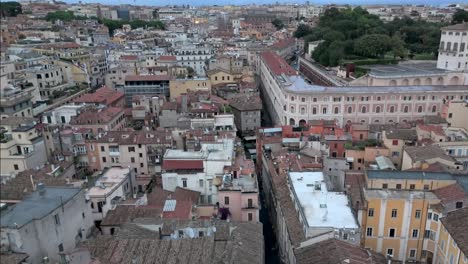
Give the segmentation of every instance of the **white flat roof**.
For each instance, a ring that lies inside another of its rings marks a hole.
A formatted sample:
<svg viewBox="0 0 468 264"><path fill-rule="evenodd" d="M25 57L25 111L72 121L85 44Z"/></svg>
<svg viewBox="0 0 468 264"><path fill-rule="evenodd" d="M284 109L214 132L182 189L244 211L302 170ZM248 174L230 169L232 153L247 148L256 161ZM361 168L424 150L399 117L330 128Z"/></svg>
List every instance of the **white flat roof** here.
<svg viewBox="0 0 468 264"><path fill-rule="evenodd" d="M358 228L356 221L350 207L348 205L348 199L345 194L336 192L328 192L326 185L324 181L324 177L322 172L290 172L289 175L291 183L291 187L296 194L298 201L301 206L309 227L321 227L344 228L354 229ZM318 182L321 190L316 190L315 186ZM325 204L327 208L321 208L321 204Z"/></svg>
<svg viewBox="0 0 468 264"><path fill-rule="evenodd" d="M234 139L228 138L226 139L218 140L218 142L212 143L201 143L201 151L196 151L172 150L171 149L167 150L164 156L165 159L182 159L180 160L189 159L194 159L198 160L202 159L211 160L231 160L234 149Z"/></svg>
<svg viewBox="0 0 468 264"><path fill-rule="evenodd" d="M88 190L87 196L99 196L106 195L113 192L116 187L117 186L126 179L131 169L127 168L115 167L111 167L96 181L96 185Z"/></svg>

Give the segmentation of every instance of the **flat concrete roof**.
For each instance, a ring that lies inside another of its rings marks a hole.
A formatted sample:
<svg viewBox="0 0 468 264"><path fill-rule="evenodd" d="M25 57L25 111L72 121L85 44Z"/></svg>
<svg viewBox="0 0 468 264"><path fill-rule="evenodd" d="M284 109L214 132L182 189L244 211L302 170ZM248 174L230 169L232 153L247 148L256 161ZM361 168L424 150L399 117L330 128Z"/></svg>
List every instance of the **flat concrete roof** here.
<svg viewBox="0 0 468 264"><path fill-rule="evenodd" d="M304 78L300 76L289 76L288 78L290 82L283 83L284 90L300 94L310 94L319 93L324 94L328 93L333 94L351 93L364 94L368 93L397 94L404 92L420 93L437 91L443 93L457 91L468 92L468 86L464 85L437 85L429 86L431 85L413 86L329 86L331 87L310 84L306 82Z"/></svg>
<svg viewBox="0 0 468 264"><path fill-rule="evenodd" d="M444 76L449 71L442 69L438 69L436 66L436 61L432 62L412 63L397 64L385 65L370 65L364 67L371 70L369 75L376 78L387 78L396 77L394 78L403 77L415 77Z"/></svg>
<svg viewBox="0 0 468 264"><path fill-rule="evenodd" d="M101 196L113 192L116 187L117 186L126 179L131 169L127 168L115 167L111 167L96 181L96 185L88 190L87 195L92 197L95 196Z"/></svg>
<svg viewBox="0 0 468 264"><path fill-rule="evenodd" d="M324 181L324 177L322 172L290 172L289 175L292 190L296 195L306 219L309 227L320 227L343 228L348 228L352 229L359 228L353 215L351 209L348 205L348 198L344 193L334 192L329 192ZM320 190L315 189L318 183L320 186Z"/></svg>

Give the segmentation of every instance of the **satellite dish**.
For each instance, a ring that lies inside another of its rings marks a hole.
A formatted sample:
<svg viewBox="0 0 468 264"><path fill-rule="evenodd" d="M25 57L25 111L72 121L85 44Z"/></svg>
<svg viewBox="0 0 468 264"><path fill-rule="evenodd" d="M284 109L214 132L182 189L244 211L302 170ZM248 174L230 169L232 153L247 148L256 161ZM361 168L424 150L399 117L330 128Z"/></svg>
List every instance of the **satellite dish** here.
<svg viewBox="0 0 468 264"><path fill-rule="evenodd" d="M185 229L185 234L191 238L194 238L195 237L195 233L193 229L189 227Z"/></svg>

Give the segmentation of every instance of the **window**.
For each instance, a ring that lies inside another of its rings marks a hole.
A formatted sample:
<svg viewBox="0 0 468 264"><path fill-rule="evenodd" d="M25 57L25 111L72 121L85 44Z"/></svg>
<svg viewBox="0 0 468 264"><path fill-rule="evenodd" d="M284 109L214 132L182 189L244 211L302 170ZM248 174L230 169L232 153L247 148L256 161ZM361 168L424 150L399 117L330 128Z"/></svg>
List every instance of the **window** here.
<svg viewBox="0 0 468 264"><path fill-rule="evenodd" d="M384 183L386 184L382 184L382 188L385 189L389 188L388 187L388 184Z"/></svg>
<svg viewBox="0 0 468 264"><path fill-rule="evenodd" d="M460 202L456 202L456 208L458 209L463 207L463 202L459 201Z"/></svg>
<svg viewBox="0 0 468 264"><path fill-rule="evenodd" d="M252 221L253 219L253 214L252 213L248 213L248 221Z"/></svg>
<svg viewBox="0 0 468 264"><path fill-rule="evenodd" d="M430 238L431 231L429 230L425 230L424 234L424 238L426 239Z"/></svg>
<svg viewBox="0 0 468 264"><path fill-rule="evenodd" d="M128 152L135 152L135 147L128 147Z"/></svg>
<svg viewBox="0 0 468 264"><path fill-rule="evenodd" d="M421 210L416 210L415 213L415 218L420 219L421 217Z"/></svg>
<svg viewBox="0 0 468 264"><path fill-rule="evenodd" d="M317 114L317 108L314 107L312 110L312 114L314 115Z"/></svg>
<svg viewBox="0 0 468 264"><path fill-rule="evenodd" d="M432 219L432 212L428 212L427 218L430 220Z"/></svg>
<svg viewBox="0 0 468 264"><path fill-rule="evenodd" d="M369 217L373 217L374 215L374 208L369 208L368 211L368 215Z"/></svg>
<svg viewBox="0 0 468 264"><path fill-rule="evenodd" d="M184 178L182 180L182 185L185 189L187 186L187 180L188 179Z"/></svg>
<svg viewBox="0 0 468 264"><path fill-rule="evenodd" d="M397 151L393 151L392 153L392 157L398 157L399 156L399 152Z"/></svg>
<svg viewBox="0 0 468 264"><path fill-rule="evenodd" d="M445 246L445 242L443 239L441 242L441 246L440 246L443 251Z"/></svg>
<svg viewBox="0 0 468 264"><path fill-rule="evenodd" d="M105 147L103 146L101 146L101 151L105 152L103 151L105 151Z"/></svg>
<svg viewBox="0 0 468 264"><path fill-rule="evenodd" d="M415 184L410 184L410 190L414 190L415 188Z"/></svg>
<svg viewBox="0 0 468 264"><path fill-rule="evenodd" d="M391 216L392 218L396 218L397 216L397 209L392 209Z"/></svg>
<svg viewBox="0 0 468 264"><path fill-rule="evenodd" d="M390 228L389 231L389 237L395 237L395 229L394 228Z"/></svg>
<svg viewBox="0 0 468 264"><path fill-rule="evenodd" d="M322 111L323 114L327 114L327 108L323 108Z"/></svg>
<svg viewBox="0 0 468 264"><path fill-rule="evenodd" d="M376 113L380 113L380 106L377 106L376 109L375 113L376 111Z"/></svg>
<svg viewBox="0 0 468 264"><path fill-rule="evenodd" d="M369 227L368 229L367 227L367 231L366 234L369 238L370 237L373 235L373 229Z"/></svg>
<svg viewBox="0 0 468 264"><path fill-rule="evenodd" d="M19 170L19 168L18 164L14 164L14 170Z"/></svg>
<svg viewBox="0 0 468 264"><path fill-rule="evenodd" d="M393 140L392 143L392 145L397 146L398 144L398 140Z"/></svg>
<svg viewBox="0 0 468 264"><path fill-rule="evenodd" d="M199 231L199 237L203 237L204 236L204 232L203 231Z"/></svg>
<svg viewBox="0 0 468 264"><path fill-rule="evenodd" d="M438 221L439 217L439 215L437 214L433 214L433 219L434 221Z"/></svg>
<svg viewBox="0 0 468 264"><path fill-rule="evenodd" d="M339 109L340 108L336 107L334 109L334 114L339 114Z"/></svg>
<svg viewBox="0 0 468 264"><path fill-rule="evenodd" d="M412 232L412 238L418 238L419 232L419 230L417 229L413 229Z"/></svg>
<svg viewBox="0 0 468 264"><path fill-rule="evenodd" d="M411 258L415 258L416 256L416 249L410 249L409 257Z"/></svg>
<svg viewBox="0 0 468 264"><path fill-rule="evenodd" d="M106 157L102 157L102 161L105 162L107 162Z"/></svg>
<svg viewBox="0 0 468 264"><path fill-rule="evenodd" d="M352 107L350 107L352 106L348 107L348 113L352 113Z"/></svg>
<svg viewBox="0 0 468 264"><path fill-rule="evenodd" d="M63 244L62 243L58 245L58 248L59 252L63 252L64 250Z"/></svg>
<svg viewBox="0 0 468 264"><path fill-rule="evenodd" d="M423 188L425 189L423 190L429 190L429 185L427 184L425 184Z"/></svg>
<svg viewBox="0 0 468 264"><path fill-rule="evenodd" d="M364 105L361 110L362 113L366 113L367 111L367 109Z"/></svg>
<svg viewBox="0 0 468 264"><path fill-rule="evenodd" d="M303 102L307 101L306 100L305 97L302 97L301 100Z"/></svg>
<svg viewBox="0 0 468 264"><path fill-rule="evenodd" d="M402 188L401 184L396 184L396 189L401 189Z"/></svg>
<svg viewBox="0 0 468 264"><path fill-rule="evenodd" d="M387 250L387 255L393 256L393 249L389 248Z"/></svg>
<svg viewBox="0 0 468 264"><path fill-rule="evenodd" d="M248 208L253 208L253 199L248 199Z"/></svg>
<svg viewBox="0 0 468 264"><path fill-rule="evenodd" d="M202 188L203 188L204 184L202 179L200 179L199 182L199 187Z"/></svg>
<svg viewBox="0 0 468 264"><path fill-rule="evenodd" d="M56 225L60 225L60 219L59 214L55 214L54 216L54 220Z"/></svg>
<svg viewBox="0 0 468 264"><path fill-rule="evenodd" d="M343 235L343 240L348 240L348 235L349 234L345 233Z"/></svg>
<svg viewBox="0 0 468 264"><path fill-rule="evenodd" d="M144 163L140 163L140 167L143 168L144 167Z"/></svg>
<svg viewBox="0 0 468 264"><path fill-rule="evenodd" d="M224 203L225 205L229 205L229 198L230 197L226 196L224 198Z"/></svg>
<svg viewBox="0 0 468 264"><path fill-rule="evenodd" d="M131 157L131 163L134 163L135 162L135 158L133 157Z"/></svg>

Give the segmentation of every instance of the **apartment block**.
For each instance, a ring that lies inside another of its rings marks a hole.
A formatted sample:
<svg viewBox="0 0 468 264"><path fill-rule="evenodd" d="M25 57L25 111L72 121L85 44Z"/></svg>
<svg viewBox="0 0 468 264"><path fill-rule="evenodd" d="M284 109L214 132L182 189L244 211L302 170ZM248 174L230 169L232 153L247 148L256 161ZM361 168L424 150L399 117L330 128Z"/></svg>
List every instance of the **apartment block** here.
<svg viewBox="0 0 468 264"><path fill-rule="evenodd" d="M428 115L436 115L441 112L442 107L448 98L464 98L468 96L468 87L463 85L435 86L418 86L409 88L408 86L378 86L370 88L366 86L323 86L308 84L284 59L270 51L262 53L260 75L266 100L274 122L278 124L300 125L314 119L337 120L339 124L357 123L374 124L402 123L423 118ZM390 94L397 91L399 94Z"/></svg>
<svg viewBox="0 0 468 264"><path fill-rule="evenodd" d="M47 155L44 140L41 134L36 128L36 121L32 119L17 118L11 117L10 118L2 119L1 124L4 129L1 133L0 154L1 152L1 174L4 175L16 174L22 171L43 166L47 161Z"/></svg>

